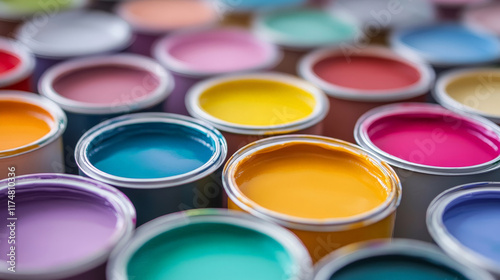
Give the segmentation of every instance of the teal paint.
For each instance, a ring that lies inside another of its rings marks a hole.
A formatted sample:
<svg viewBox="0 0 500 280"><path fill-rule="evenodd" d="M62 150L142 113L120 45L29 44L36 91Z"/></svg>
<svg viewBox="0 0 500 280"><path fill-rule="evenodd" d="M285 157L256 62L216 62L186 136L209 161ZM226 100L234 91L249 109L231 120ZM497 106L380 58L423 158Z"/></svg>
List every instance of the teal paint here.
<svg viewBox="0 0 500 280"><path fill-rule="evenodd" d="M108 174L121 177L141 179L164 178L187 173L201 167L214 155L215 147L214 141L200 131L176 124L160 123L148 123L124 126L99 136L89 145L88 156L91 163L98 169Z"/></svg>
<svg viewBox="0 0 500 280"><path fill-rule="evenodd" d="M452 269L447 267L422 258L400 255L386 255L388 256L371 257L354 262L344 267L334 274L330 279L333 280L366 280L373 279L396 280L423 280L466 280L466 278L458 272Z"/></svg>
<svg viewBox="0 0 500 280"><path fill-rule="evenodd" d="M310 9L302 10L285 11L272 14L264 18L263 23L266 28L275 36L277 42L287 42L291 44L306 45L321 45L325 44L347 42L353 40L356 36L358 27L325 11Z"/></svg>
<svg viewBox="0 0 500 280"><path fill-rule="evenodd" d="M235 280L267 280L290 279L291 259L287 251L274 239L259 232L233 225L218 223L195 223L164 232L150 240L135 252L129 261L127 268L128 279L155 280Z"/></svg>

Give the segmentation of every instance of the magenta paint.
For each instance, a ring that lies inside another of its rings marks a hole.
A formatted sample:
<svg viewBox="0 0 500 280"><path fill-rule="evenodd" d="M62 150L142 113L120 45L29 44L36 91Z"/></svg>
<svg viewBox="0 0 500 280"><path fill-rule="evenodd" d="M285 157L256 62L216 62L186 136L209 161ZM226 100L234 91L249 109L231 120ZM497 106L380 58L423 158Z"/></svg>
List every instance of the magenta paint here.
<svg viewBox="0 0 500 280"><path fill-rule="evenodd" d="M317 50L305 56L299 64L299 72L302 77L320 88L328 95L331 109L325 119L324 132L325 136L341 139L350 142L354 142L354 128L358 118L369 110L379 106L397 102L423 102L434 81L435 73L428 64L414 60L410 56L399 54L387 48L371 46L361 49L340 47Z"/></svg>
<svg viewBox="0 0 500 280"><path fill-rule="evenodd" d="M120 242L126 240L131 237L135 223L135 210L129 200L119 191L105 184L89 179L70 175L56 174L33 174L0 181L1 196L0 201L7 210L8 188L14 181L16 194L14 199L15 205L15 230L16 276L25 278L54 279L106 279L102 269L112 248ZM11 249L9 244L2 242L0 246L2 265L6 262L7 254ZM10 230L6 227L0 230L0 235L4 241L10 235ZM7 221L7 211L2 211L1 218ZM0 278L5 278L6 269L0 272Z"/></svg>
<svg viewBox="0 0 500 280"><path fill-rule="evenodd" d="M176 85L164 108L166 112L188 115L184 102L185 96L191 86L205 78L221 74L272 69L281 58L281 53L276 46L266 42L246 30L237 28L212 28L202 30L179 32L160 39L154 47L154 57L166 68L173 73Z"/></svg>
<svg viewBox="0 0 500 280"><path fill-rule="evenodd" d="M401 103L382 106L371 110L364 114L358 121L355 128L355 138L359 145L375 153L394 168L400 179L404 190L395 225L394 237L417 239L427 241L433 241L426 230L425 217L426 210L432 200L443 191L455 186L468 183L486 181L500 181L500 128L494 123L484 118L470 115L461 115L435 104L413 103Z"/></svg>
<svg viewBox="0 0 500 280"><path fill-rule="evenodd" d="M31 77L33 73L35 65L35 59L29 50L17 42L0 36L0 89L18 90L32 92L31 81Z"/></svg>

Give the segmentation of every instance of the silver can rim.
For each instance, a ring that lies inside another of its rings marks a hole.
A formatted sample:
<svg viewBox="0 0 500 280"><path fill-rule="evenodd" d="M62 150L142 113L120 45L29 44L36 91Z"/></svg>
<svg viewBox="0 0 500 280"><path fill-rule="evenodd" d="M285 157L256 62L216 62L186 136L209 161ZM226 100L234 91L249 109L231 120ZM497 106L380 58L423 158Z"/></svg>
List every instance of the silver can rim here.
<svg viewBox="0 0 500 280"><path fill-rule="evenodd" d="M202 81L194 85L188 92L185 99L186 108L191 116L209 123L221 131L237 134L248 135L269 135L290 133L311 127L321 122L327 116L329 109L329 102L326 96L321 90L310 83L294 76L286 74L271 72L262 72L258 73L236 74L220 76ZM216 85L233 81L244 80L248 80L253 79L265 81L272 81L284 83L302 89L311 95L315 99L316 105L311 114L305 118L292 122L278 125L268 126L244 125L228 122L215 117L204 111L199 103L199 97L207 89Z"/></svg>
<svg viewBox="0 0 500 280"><path fill-rule="evenodd" d="M497 192L500 198L500 182L479 182L460 185L447 190L438 195L430 204L427 210L426 224L429 232L435 242L452 258L465 265L473 264L475 266L491 272L495 275L500 275L500 268L499 263L487 258L464 245L454 237L446 228L442 219L444 213L448 204L461 197L484 192Z"/></svg>
<svg viewBox="0 0 500 280"><path fill-rule="evenodd" d="M174 82L173 78L162 66L152 59L144 56L132 54L115 54L117 55L99 56L88 58L83 58L75 59L60 63L50 68L41 76L38 87L41 95L45 96L55 102L66 111L79 114L89 114L93 115L112 114L121 114L140 110L152 107L164 101L170 94L174 87ZM57 79L71 72L84 69L94 68L103 66L120 66L126 68L142 70L158 78L159 84L156 89L152 90L146 97L136 100L129 104L120 104L112 106L108 104L97 104L73 100L65 97L60 94L54 89L53 85Z"/></svg>
<svg viewBox="0 0 500 280"><path fill-rule="evenodd" d="M247 30L237 27L225 27L210 26L206 27L200 27L187 30L182 30L174 32L163 37L156 41L152 48L153 57L164 67L177 75L185 76L198 79L227 74L235 72L239 73L252 72L269 69L277 65L283 59L283 54L278 47L261 39ZM193 69L183 62L170 55L170 50L179 40L183 40L202 34L211 32L224 32L247 36L253 40L253 42L269 52L269 56L259 64L251 68L232 71L205 71Z"/></svg>
<svg viewBox="0 0 500 280"><path fill-rule="evenodd" d="M16 271L15 274L3 272L7 270L0 270L0 277L14 277L14 279L32 279L34 278L43 280L58 279L74 276L93 269L105 263L109 256L113 247L121 243L126 242L131 238L134 231L136 220L136 211L131 201L122 193L115 188L98 181L74 175L41 173L42 174L33 174L16 177L16 187L44 185L48 183L54 184L60 188L81 190L89 194L100 196L105 200L110 202L117 214L117 218L116 231L110 239L109 244L94 254L72 264L54 269L47 269L33 270L28 272ZM9 180L5 179L0 182L0 189L7 189ZM44 188L36 187L37 192Z"/></svg>
<svg viewBox="0 0 500 280"><path fill-rule="evenodd" d="M464 266L452 259L441 251L437 246L426 242L408 239L380 239L376 240L366 241L347 245L331 253L318 262L315 266L315 275L313 280L327 280L335 273L348 265L366 258L377 257L387 255L400 255L412 257L423 258L428 261L435 262L443 266L453 270L465 276L469 279L480 280L495 280L491 275L478 269Z"/></svg>
<svg viewBox="0 0 500 280"><path fill-rule="evenodd" d="M57 140L64 132L67 126L67 120L66 115L62 109L55 103L49 99L39 95L32 93L22 91L8 90L0 90L0 101L11 101L25 103L41 108L46 111L52 116L54 120L49 133L48 133L41 138L31 143L22 146L7 150L0 151L0 159L3 159L20 155L40 149Z"/></svg>
<svg viewBox="0 0 500 280"><path fill-rule="evenodd" d="M238 226L253 231L258 232L270 237L281 245L287 251L291 258L293 264L290 269L292 270L290 280L295 280L310 279L312 276L312 261L307 250L301 241L296 236L286 229L272 223L255 218L248 214L232 210L211 208L213 209L197 209L174 213L159 217L139 227L131 241L114 249L110 257L107 269L107 277L112 280L124 280L128 279L126 269L129 262L134 252L141 248L147 241L164 232L181 227L197 223L219 223Z"/></svg>
<svg viewBox="0 0 500 280"><path fill-rule="evenodd" d="M500 125L500 115L493 115L473 108L459 102L454 99L447 93L446 88L452 81L458 79L462 77L469 77L476 76L487 73L495 73L500 77L500 68L468 68L464 69L451 70L441 74L437 80L436 84L432 93L434 97L439 104L446 108L463 114L467 114L478 115L488 119L495 123Z"/></svg>
<svg viewBox="0 0 500 280"><path fill-rule="evenodd" d="M399 54L388 48L376 46L370 46L356 52L354 56L369 56L382 58L396 61L409 66L413 68L419 72L420 78L416 83L403 88L384 90L366 90L354 89L336 85L325 81L314 72L313 66L320 61L326 58L340 55L344 56L345 48L328 48L317 50L306 55L299 63L298 68L300 76L318 86L326 92L330 96L336 98L354 101L367 102L387 102L400 101L424 95L429 92L435 79L435 73L431 66L424 62L408 56Z"/></svg>
<svg viewBox="0 0 500 280"><path fill-rule="evenodd" d="M209 175L217 170L225 161L227 154L227 144L225 139L220 132L208 124L190 117L175 114L165 113L137 113L113 118L103 122L93 127L82 136L78 142L75 149L75 157L79 170L91 178L104 182L113 186L134 189L154 189L172 187L185 184L196 181ZM205 133L214 143L214 152L210 159L204 164L198 168L189 172L179 175L161 178L143 179L120 177L101 171L92 164L88 156L88 151L90 144L104 133L133 124L139 124L141 123L157 123L174 124Z"/></svg>
<svg viewBox="0 0 500 280"><path fill-rule="evenodd" d="M354 129L354 135L356 142L362 147L374 153L380 158L392 166L413 172L427 174L451 176L452 175L468 175L484 173L500 168L500 153L496 158L484 163L476 165L461 167L442 167L419 164L404 160L381 150L371 141L366 128L368 122L372 122L380 118L391 114L402 113L416 112L420 113L425 112L429 112L443 115L443 117L460 119L486 129L492 132L500 139L500 128L494 123L486 119L479 116L465 115L461 115L455 112L448 110L441 106L436 104L405 102L407 103L399 103L380 106L369 111L362 115L358 120Z"/></svg>
<svg viewBox="0 0 500 280"><path fill-rule="evenodd" d="M281 136L276 136L256 141L238 150L229 160L226 164L223 171L222 180L224 189L230 200L243 210L256 217L276 223L287 228L307 231L320 232L341 231L361 227L375 223L387 217L395 212L400 203L402 190L400 181L395 171L387 164L379 159L371 152L351 143L336 139L321 136L305 135L285 135ZM361 214L347 218L333 218L320 220L305 218L299 218L269 210L259 205L245 196L238 187L234 179L234 174L236 171L236 166L241 160L254 153L266 148L291 142L315 144L326 144L333 147L338 147L346 149L356 154L363 156L373 164L377 166L391 182L391 190L386 200L376 208Z"/></svg>

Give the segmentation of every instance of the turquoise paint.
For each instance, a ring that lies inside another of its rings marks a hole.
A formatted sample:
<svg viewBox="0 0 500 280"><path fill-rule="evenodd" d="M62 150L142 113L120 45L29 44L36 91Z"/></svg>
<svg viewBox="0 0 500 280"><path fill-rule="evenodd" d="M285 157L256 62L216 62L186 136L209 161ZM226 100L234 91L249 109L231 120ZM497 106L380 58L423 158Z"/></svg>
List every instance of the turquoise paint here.
<svg viewBox="0 0 500 280"><path fill-rule="evenodd" d="M404 31L398 39L404 44L418 52L424 59L432 62L460 64L487 62L497 58L500 53L500 42L493 35L483 34L469 29L463 26L452 24L443 24L434 26L422 27Z"/></svg>
<svg viewBox="0 0 500 280"><path fill-rule="evenodd" d="M128 279L155 280L235 280L266 280L287 279L291 278L287 274L292 266L290 257L286 250L275 240L259 232L233 225L218 223L195 223L164 232L149 241L136 251L129 261L127 271Z"/></svg>
<svg viewBox="0 0 500 280"><path fill-rule="evenodd" d="M274 35L277 42L287 42L291 44L306 45L314 46L319 45L352 41L356 36L358 27L325 11L311 9L303 10L285 11L271 14L264 18L263 23Z"/></svg>
<svg viewBox="0 0 500 280"><path fill-rule="evenodd" d="M120 177L142 179L163 178L187 173L204 165L213 155L215 151L215 142L200 131L190 128L175 124L161 123L149 123L124 126L114 130L109 131L95 139L89 146L88 157L92 165L103 172Z"/></svg>
<svg viewBox="0 0 500 280"><path fill-rule="evenodd" d="M386 255L388 256L373 257L357 261L344 267L334 274L330 279L333 280L364 280L373 279L396 280L423 280L467 280L464 276L454 270L427 260L421 258L401 255Z"/></svg>

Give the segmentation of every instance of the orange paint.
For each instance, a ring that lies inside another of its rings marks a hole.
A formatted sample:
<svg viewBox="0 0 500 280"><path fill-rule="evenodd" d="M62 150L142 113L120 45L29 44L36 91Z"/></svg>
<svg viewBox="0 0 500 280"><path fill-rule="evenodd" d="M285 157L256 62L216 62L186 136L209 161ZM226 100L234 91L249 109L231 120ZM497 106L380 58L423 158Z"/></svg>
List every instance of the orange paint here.
<svg viewBox="0 0 500 280"><path fill-rule="evenodd" d="M0 100L0 151L2 151L19 148L33 143L47 135L51 130L51 124L54 123L54 119L49 112L35 105L19 101L11 100Z"/></svg>
<svg viewBox="0 0 500 280"><path fill-rule="evenodd" d="M395 219L395 212L401 196L401 186L397 175L390 167L359 147L352 144L331 138L302 135L288 135L268 138L248 145L236 153L225 166L223 177L225 191L229 195L228 208L243 211L277 223L289 229L299 237L307 248L313 260L317 261L330 252L348 244L374 239L391 238Z"/></svg>
<svg viewBox="0 0 500 280"><path fill-rule="evenodd" d="M387 199L389 190L385 186L390 185L389 177L385 175L372 163L361 156L342 148L335 148L322 144L309 144L293 142L275 147L264 149L243 160L238 166L236 182L241 192L252 201L269 210L299 218L320 219L345 218L363 214L374 209Z"/></svg>

